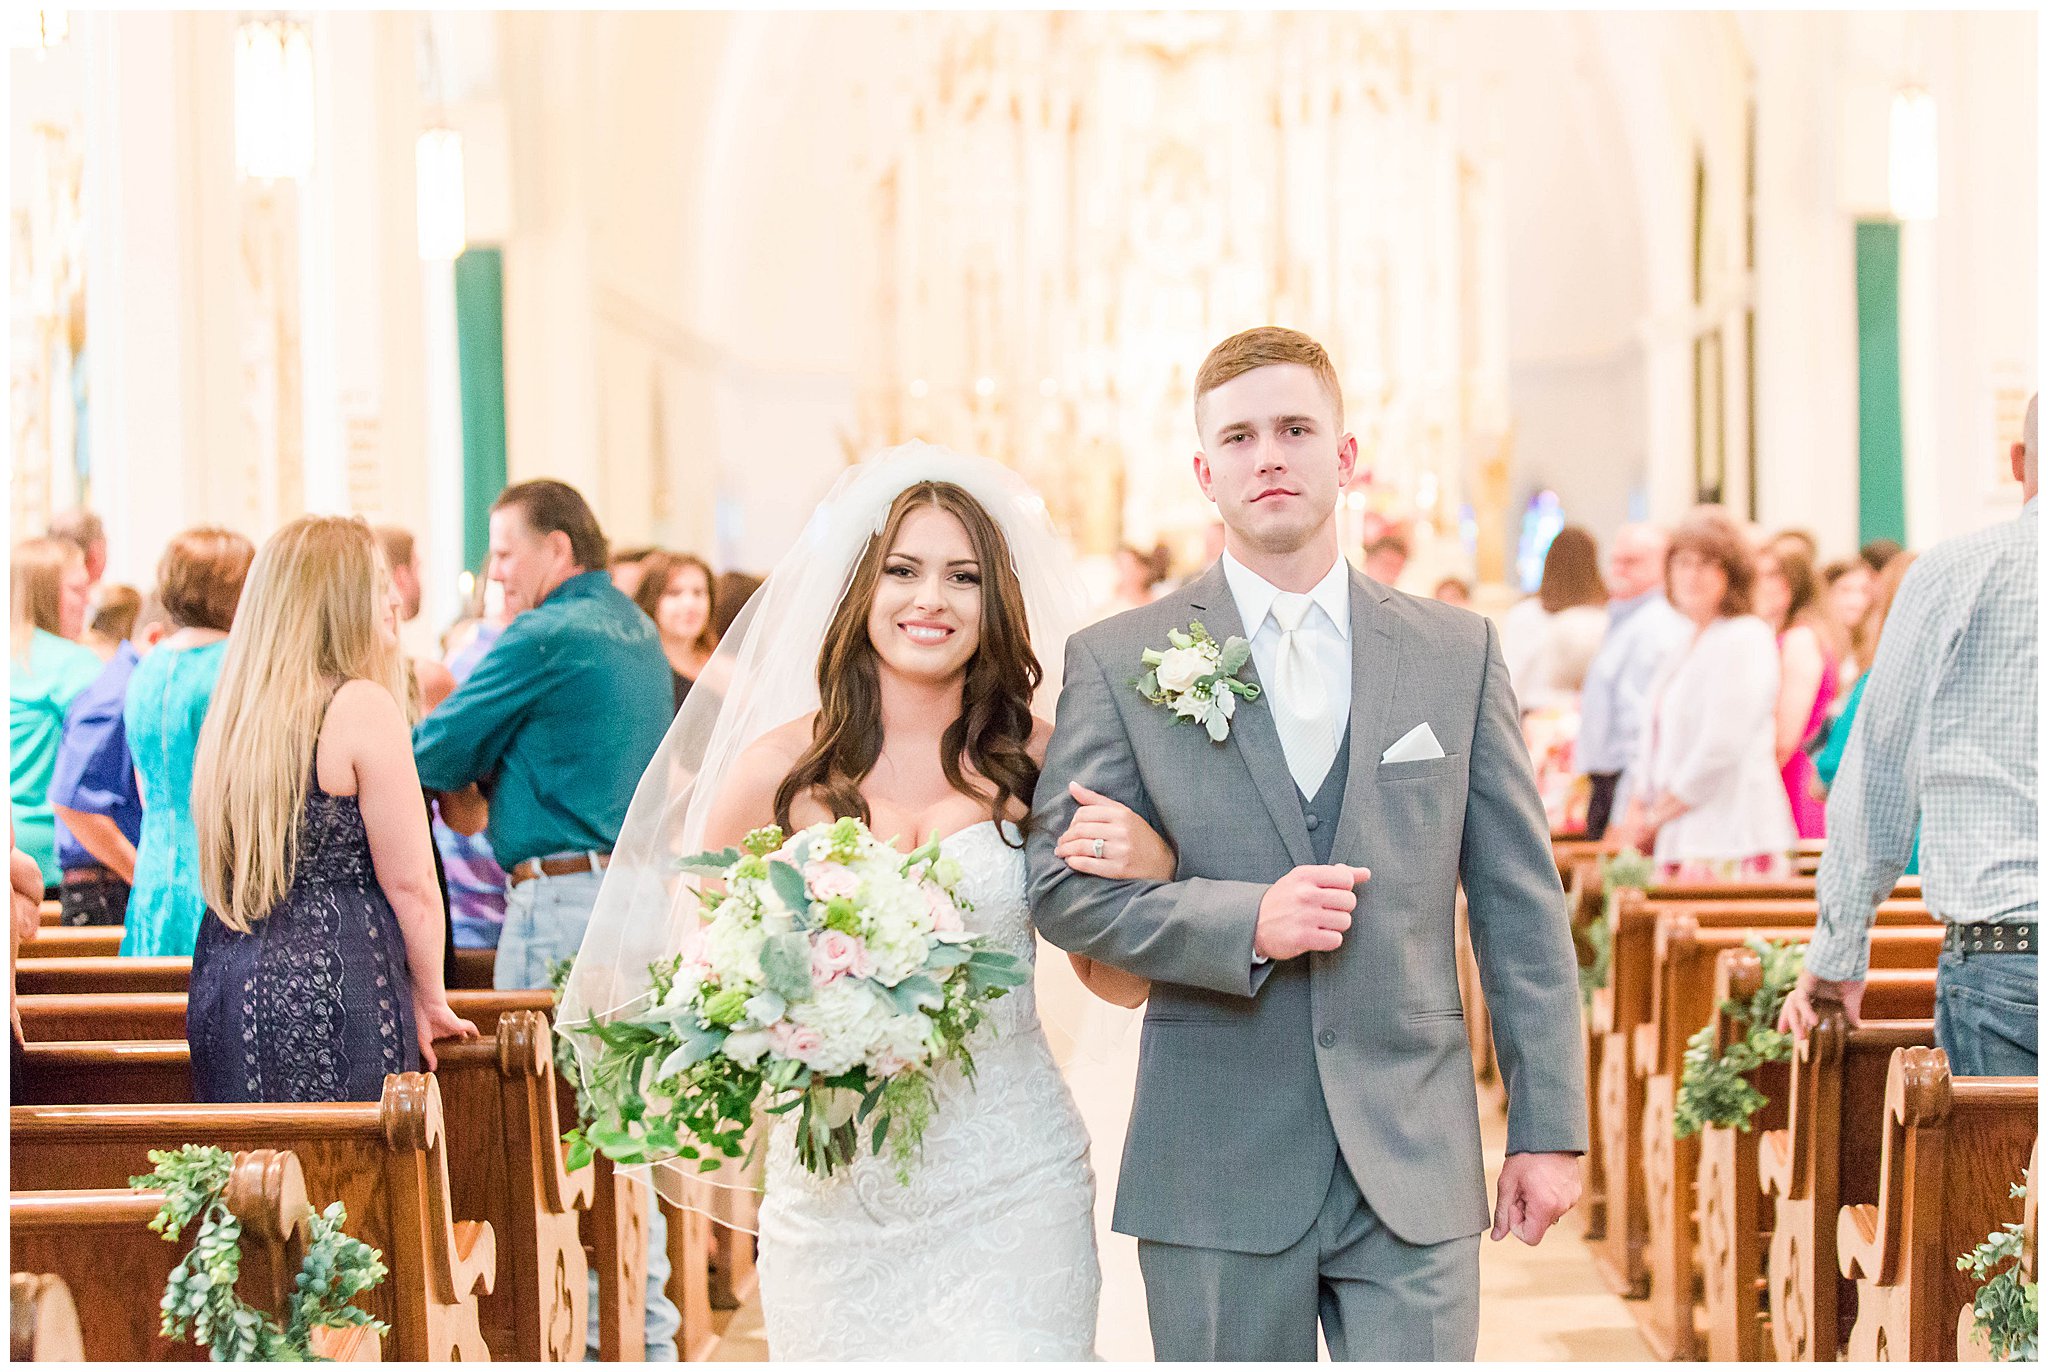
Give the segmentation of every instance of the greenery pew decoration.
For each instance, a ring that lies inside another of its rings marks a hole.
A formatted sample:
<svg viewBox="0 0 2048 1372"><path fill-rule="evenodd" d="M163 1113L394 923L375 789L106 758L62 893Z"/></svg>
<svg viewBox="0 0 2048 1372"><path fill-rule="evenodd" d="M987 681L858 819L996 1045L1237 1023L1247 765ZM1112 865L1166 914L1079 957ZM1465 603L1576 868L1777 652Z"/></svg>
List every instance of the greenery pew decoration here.
<svg viewBox="0 0 2048 1372"><path fill-rule="evenodd" d="M1631 847L1600 859L1603 900L1603 916L1578 931L1578 936L1590 950L1591 957L1579 966L1579 979L1583 1005L1590 1010L1594 993L1608 985L1611 968L1613 933L1620 890L1648 890L1654 871L1653 859Z"/></svg>
<svg viewBox="0 0 2048 1372"><path fill-rule="evenodd" d="M226 1149L188 1144L176 1150L150 1150L153 1172L130 1179L132 1190L162 1190L165 1201L149 1226L173 1243L197 1221L191 1249L171 1273L161 1302L163 1335L208 1347L212 1361L320 1361L311 1344L315 1330L368 1326L382 1336L389 1328L349 1302L382 1281L387 1271L380 1252L343 1232L347 1211L339 1200L312 1216L309 1239L281 1327L272 1316L244 1302L234 1290L241 1263L241 1224L225 1202L235 1156Z"/></svg>
<svg viewBox="0 0 2048 1372"><path fill-rule="evenodd" d="M1741 1034L1717 1057L1713 1051L1714 1027L1712 1021L1689 1037L1675 1099L1674 1135L1686 1139L1711 1125L1749 1131L1752 1116L1768 1102L1748 1075L1766 1063L1790 1060L1792 1039L1775 1028L1780 1011L1803 966L1804 943L1751 938L1744 942L1761 959L1762 982L1746 1004L1723 1000L1719 1011L1729 1016Z"/></svg>
<svg viewBox="0 0 2048 1372"><path fill-rule="evenodd" d="M2023 1224L2009 1222L1969 1254L1957 1260L1957 1267L1981 1283L1973 1305L1974 1339L1987 1343L1995 1361L2038 1361L2038 1282L2026 1279L2022 1264L2025 1237ZM2024 1198L2028 1192L2025 1183L2012 1186L2012 1197Z"/></svg>

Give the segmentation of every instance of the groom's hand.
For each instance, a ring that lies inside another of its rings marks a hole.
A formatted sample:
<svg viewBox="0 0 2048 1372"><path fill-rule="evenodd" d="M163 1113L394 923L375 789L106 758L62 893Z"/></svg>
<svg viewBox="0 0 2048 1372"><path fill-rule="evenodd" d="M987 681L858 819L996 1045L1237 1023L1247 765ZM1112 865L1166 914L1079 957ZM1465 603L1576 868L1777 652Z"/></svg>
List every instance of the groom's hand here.
<svg viewBox="0 0 2048 1372"><path fill-rule="evenodd" d="M1349 929L1357 900L1354 887L1370 878L1368 869L1338 864L1298 866L1270 886L1261 901L1253 948L1256 956L1271 960L1287 960L1308 952L1333 952L1341 946L1343 933Z"/></svg>
<svg viewBox="0 0 2048 1372"><path fill-rule="evenodd" d="M1581 1194L1581 1168L1579 1155L1569 1153L1515 1153L1505 1159L1498 1182L1495 1219L1490 1238L1499 1242L1511 1232L1529 1246L1537 1245L1552 1224L1575 1205Z"/></svg>

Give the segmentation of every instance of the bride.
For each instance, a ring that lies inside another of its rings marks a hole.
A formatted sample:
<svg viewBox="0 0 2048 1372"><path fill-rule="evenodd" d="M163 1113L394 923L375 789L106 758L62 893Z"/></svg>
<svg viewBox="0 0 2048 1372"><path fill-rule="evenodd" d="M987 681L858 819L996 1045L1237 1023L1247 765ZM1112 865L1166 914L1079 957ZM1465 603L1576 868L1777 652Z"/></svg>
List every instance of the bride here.
<svg viewBox="0 0 2048 1372"><path fill-rule="evenodd" d="M639 791L619 847L630 856L724 848L771 822L788 831L849 814L908 849L934 834L963 870L970 926L996 946L1033 958L1022 839L1050 725L1032 713L1033 698L1075 621L1067 558L1034 492L995 463L912 443L849 471L736 627L737 665L724 703L692 696ZM833 1176L812 1175L796 1161L789 1115L769 1139L758 1259L767 1338L776 1359L924 1358L1077 1360L1092 1357L1099 1289L1088 1140L1037 1015L1033 986L997 1000L973 1043L974 1080L949 1067L940 1077L936 1109L906 1185L889 1158L864 1155ZM565 1022L619 1006L645 983L629 970L670 950L693 917L654 863L615 860L563 1005ZM1094 874L1169 880L1174 858L1164 841L1128 809L1097 799L1062 848ZM1148 988L1129 974L1074 958L1080 982L1108 1002L1136 1006ZM661 947L620 924L658 894L670 913Z"/></svg>

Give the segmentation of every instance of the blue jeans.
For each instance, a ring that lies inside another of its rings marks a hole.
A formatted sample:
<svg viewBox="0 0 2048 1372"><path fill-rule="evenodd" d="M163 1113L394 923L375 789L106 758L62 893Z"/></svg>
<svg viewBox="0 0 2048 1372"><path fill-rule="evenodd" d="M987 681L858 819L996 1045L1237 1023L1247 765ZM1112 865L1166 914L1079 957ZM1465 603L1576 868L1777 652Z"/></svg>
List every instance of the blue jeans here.
<svg viewBox="0 0 2048 1372"><path fill-rule="evenodd" d="M541 877L511 886L507 892L505 917L494 966L494 984L499 990L548 987L550 962L575 958L602 885L603 873L581 872L563 876ZM665 1292L670 1273L665 1221L649 1192L647 1279L645 1332L647 1361L676 1361L675 1337L680 1327L680 1314ZM587 1353L594 1359L600 1344L596 1272L590 1274L590 1317L587 1333Z"/></svg>
<svg viewBox="0 0 2048 1372"><path fill-rule="evenodd" d="M1949 949L1940 955L1937 974L1936 1042L1947 1053L1952 1074L1959 1076L2037 1076L2038 957L2034 954L1980 953L1969 955Z"/></svg>

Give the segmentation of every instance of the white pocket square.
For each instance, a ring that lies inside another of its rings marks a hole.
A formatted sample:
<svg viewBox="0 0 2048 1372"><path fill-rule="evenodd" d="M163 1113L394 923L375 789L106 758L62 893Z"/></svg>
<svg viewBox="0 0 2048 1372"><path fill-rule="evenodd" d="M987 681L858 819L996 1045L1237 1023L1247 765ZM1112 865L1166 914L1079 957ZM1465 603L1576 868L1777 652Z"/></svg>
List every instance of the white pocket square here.
<svg viewBox="0 0 2048 1372"><path fill-rule="evenodd" d="M1422 723L1411 730L1385 752L1381 760L1382 765L1443 758L1445 754L1427 723Z"/></svg>

